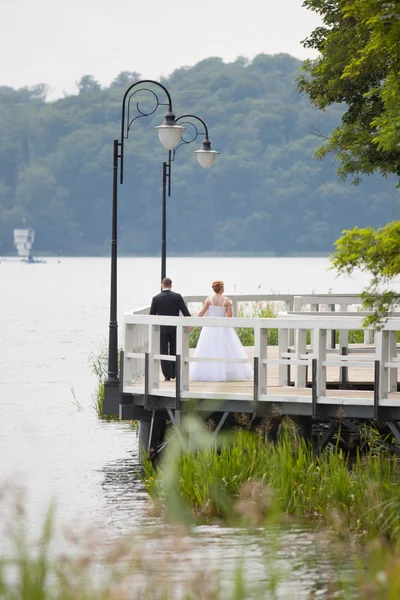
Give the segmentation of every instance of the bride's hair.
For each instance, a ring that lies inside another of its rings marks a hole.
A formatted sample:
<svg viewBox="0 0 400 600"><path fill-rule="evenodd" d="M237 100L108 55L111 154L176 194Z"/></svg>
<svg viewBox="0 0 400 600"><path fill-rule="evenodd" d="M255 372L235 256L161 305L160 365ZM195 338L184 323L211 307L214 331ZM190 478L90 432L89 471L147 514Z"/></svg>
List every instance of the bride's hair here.
<svg viewBox="0 0 400 600"><path fill-rule="evenodd" d="M213 291L217 294L221 292L224 288L224 282L221 280L217 280L212 283L212 287Z"/></svg>

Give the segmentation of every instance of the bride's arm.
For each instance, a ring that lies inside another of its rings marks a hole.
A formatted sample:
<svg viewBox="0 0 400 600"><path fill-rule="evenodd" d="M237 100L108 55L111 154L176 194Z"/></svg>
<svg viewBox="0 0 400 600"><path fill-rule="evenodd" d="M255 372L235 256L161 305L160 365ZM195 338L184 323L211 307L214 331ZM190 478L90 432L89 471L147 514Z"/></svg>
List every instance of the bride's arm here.
<svg viewBox="0 0 400 600"><path fill-rule="evenodd" d="M227 311L226 312L226 316L229 317L233 317L232 300L231 300L228 298L226 302Z"/></svg>
<svg viewBox="0 0 400 600"><path fill-rule="evenodd" d="M203 306L201 310L198 314L197 316L200 317L205 316L203 315L207 312L209 305L210 307L210 298L208 297L205 301Z"/></svg>

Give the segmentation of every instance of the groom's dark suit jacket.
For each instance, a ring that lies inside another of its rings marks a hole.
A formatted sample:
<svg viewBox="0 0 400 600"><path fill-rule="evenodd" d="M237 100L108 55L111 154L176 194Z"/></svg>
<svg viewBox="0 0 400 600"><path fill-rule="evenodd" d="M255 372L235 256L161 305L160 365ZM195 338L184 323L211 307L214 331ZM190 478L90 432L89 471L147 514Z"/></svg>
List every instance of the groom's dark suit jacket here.
<svg viewBox="0 0 400 600"><path fill-rule="evenodd" d="M180 310L184 316L191 316L185 303L181 295L170 290L165 290L153 297L150 312L151 315L179 316ZM169 333L175 332L177 328L170 326L161 326L161 335Z"/></svg>

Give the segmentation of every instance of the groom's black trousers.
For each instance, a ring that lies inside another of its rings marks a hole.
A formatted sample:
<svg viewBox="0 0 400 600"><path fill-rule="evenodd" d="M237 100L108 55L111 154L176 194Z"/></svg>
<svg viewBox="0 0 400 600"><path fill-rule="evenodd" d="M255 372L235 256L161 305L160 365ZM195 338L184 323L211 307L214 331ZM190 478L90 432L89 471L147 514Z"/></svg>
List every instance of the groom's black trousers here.
<svg viewBox="0 0 400 600"><path fill-rule="evenodd" d="M176 327L163 327L161 331L160 340L160 353L166 355L176 355ZM165 361L161 360L161 367L164 377L168 379L175 378L175 362L171 361Z"/></svg>

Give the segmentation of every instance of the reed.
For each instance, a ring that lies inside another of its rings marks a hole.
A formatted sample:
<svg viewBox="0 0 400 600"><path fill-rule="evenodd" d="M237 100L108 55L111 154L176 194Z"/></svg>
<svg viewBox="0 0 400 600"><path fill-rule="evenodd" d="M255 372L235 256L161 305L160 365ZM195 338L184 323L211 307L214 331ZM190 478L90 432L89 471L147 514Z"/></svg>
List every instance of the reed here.
<svg viewBox="0 0 400 600"><path fill-rule="evenodd" d="M97 383L95 391L92 397L93 399L93 405L99 417L102 415L102 411L104 395L104 382L107 375L108 353L108 349L105 342L97 353L92 351L89 356L88 362L92 373L97 378Z"/></svg>
<svg viewBox="0 0 400 600"><path fill-rule="evenodd" d="M103 415L104 384L107 376L108 362L108 348L105 342L96 354L93 350L90 354L88 361L93 375L96 377L97 381L95 392L92 396L93 402L93 406L99 418L103 420L110 421L120 420L119 419L118 415ZM118 372L120 372L120 352L118 355Z"/></svg>
<svg viewBox="0 0 400 600"><path fill-rule="evenodd" d="M298 436L293 422L283 421L277 443L272 445L267 435L240 429L218 440L197 421L192 419L181 437L174 437L169 451L159 465L156 473L150 463L146 463L144 482L152 498L163 501L168 509L178 507L178 514L200 521L207 521L217 518L230 523L242 520L261 523L271 518L293 517L310 519L321 524L327 524L334 530L355 532L366 539L382 536L396 546L400 544L400 514L399 459L392 456L379 445L372 443L364 455L358 454L352 462L337 446L330 445L321 455L315 456L311 445ZM187 439L182 448L182 439Z"/></svg>
<svg viewBox="0 0 400 600"><path fill-rule="evenodd" d="M78 532L74 529L66 531L62 555L54 551L55 511L50 508L39 539L32 543L26 534L26 511L18 499L15 505L11 523L7 531L8 555L0 555L0 598L6 600L131 600L136 597L145 600L229 600L233 598L240 600L260 598L263 592L268 592L268 597L274 600L279 581L272 568L266 568L261 581L252 581L246 577L241 558L232 559L229 571L222 572L216 565L198 565L187 556L187 530L180 528L162 528L150 544L145 545L146 536L138 539L138 531L131 535L124 535L119 541L106 543L98 532ZM164 552L154 553L155 546ZM175 570L179 564L178 577Z"/></svg>

